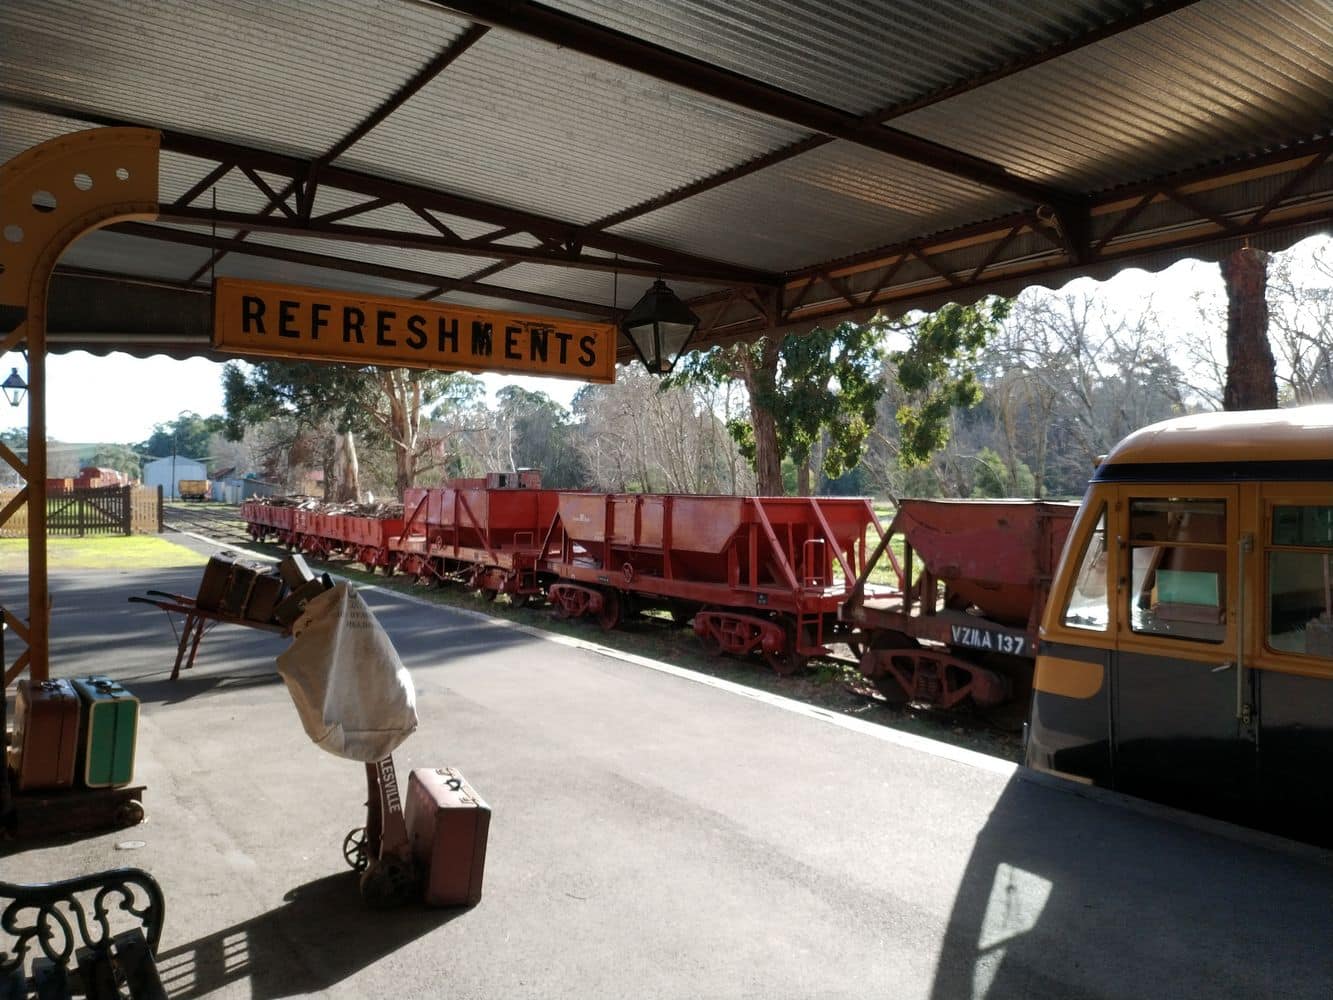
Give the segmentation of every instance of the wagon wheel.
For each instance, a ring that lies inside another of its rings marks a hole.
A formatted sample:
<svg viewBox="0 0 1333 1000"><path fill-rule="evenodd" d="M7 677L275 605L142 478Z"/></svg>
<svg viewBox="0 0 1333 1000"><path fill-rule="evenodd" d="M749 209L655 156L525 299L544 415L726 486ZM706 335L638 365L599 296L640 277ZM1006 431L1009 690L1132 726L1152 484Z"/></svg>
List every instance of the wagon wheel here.
<svg viewBox="0 0 1333 1000"><path fill-rule="evenodd" d="M794 626L788 624L783 627L786 639L785 649L778 653L771 653L764 649L763 655L766 662L779 676L791 676L803 670L809 661L809 656L796 652L797 640L797 633Z"/></svg>
<svg viewBox="0 0 1333 1000"><path fill-rule="evenodd" d="M597 622L604 631L614 630L620 623L622 619L622 603L618 592L612 589L608 589L603 592L603 601L601 609L597 613Z"/></svg>
<svg viewBox="0 0 1333 1000"><path fill-rule="evenodd" d="M707 630L702 633L698 633L698 639L705 652L711 655L720 657L725 653L721 642L711 630Z"/></svg>
<svg viewBox="0 0 1333 1000"><path fill-rule="evenodd" d="M343 843L343 857L347 864L355 871L361 872L367 868L369 861L369 854L366 839L366 828L358 827L348 832Z"/></svg>

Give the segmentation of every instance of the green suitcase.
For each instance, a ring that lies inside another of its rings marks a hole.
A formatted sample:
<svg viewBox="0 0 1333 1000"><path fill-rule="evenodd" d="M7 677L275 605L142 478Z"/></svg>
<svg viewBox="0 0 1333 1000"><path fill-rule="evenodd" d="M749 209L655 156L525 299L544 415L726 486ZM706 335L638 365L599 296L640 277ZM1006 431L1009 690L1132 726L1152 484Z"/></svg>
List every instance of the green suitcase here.
<svg viewBox="0 0 1333 1000"><path fill-rule="evenodd" d="M120 684L102 675L73 679L73 684L84 706L82 731L78 756L79 776L87 787L114 787L129 784L133 777L139 704L139 700Z"/></svg>

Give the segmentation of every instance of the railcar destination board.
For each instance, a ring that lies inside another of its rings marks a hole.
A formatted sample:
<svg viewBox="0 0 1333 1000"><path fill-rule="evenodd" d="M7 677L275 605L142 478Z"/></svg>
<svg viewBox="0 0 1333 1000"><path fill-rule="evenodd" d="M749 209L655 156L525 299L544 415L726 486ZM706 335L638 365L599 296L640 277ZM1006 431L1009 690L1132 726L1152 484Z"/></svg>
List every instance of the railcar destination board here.
<svg viewBox="0 0 1333 1000"><path fill-rule="evenodd" d="M616 329L610 324L429 303L417 300L345 294L319 289L219 277L215 282L212 347L226 353L442 370L501 371L602 383L615 382Z"/></svg>

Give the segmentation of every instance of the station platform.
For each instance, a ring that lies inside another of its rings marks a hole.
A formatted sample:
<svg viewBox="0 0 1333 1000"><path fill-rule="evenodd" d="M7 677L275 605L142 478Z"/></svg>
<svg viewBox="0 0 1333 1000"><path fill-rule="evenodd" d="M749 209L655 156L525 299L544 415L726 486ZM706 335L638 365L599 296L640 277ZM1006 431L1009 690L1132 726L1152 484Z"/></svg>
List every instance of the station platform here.
<svg viewBox="0 0 1333 1000"><path fill-rule="evenodd" d="M368 587L361 590L415 677L421 726L396 755L401 781L414 766L458 766L494 808L482 903L470 910L365 910L340 852L344 834L364 821L364 770L309 743L273 664L286 639L227 626L207 637L195 668L168 682L174 646L161 612L125 600L151 587L192 593L199 567L165 572L53 573L53 664L58 675L111 673L143 699L136 783L145 784L146 823L113 833L34 846L2 845L4 878L35 882L132 864L154 873L168 900L159 964L171 997L744 998L971 998L1328 997L1333 979L1333 855L1204 821L1181 821L1168 810L1132 808L996 760L596 648L595 628L584 645Z"/></svg>

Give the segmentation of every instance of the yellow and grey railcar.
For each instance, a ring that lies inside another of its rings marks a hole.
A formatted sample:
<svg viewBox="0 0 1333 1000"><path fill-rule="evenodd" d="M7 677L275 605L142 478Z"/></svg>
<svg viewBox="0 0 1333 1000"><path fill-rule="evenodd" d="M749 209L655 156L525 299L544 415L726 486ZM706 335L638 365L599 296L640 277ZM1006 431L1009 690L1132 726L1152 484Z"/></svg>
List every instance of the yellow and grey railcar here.
<svg viewBox="0 0 1333 1000"><path fill-rule="evenodd" d="M1070 534L1043 617L1026 753L1028 766L1322 843L1333 843L1328 781L1333 769L1333 405L1288 410L1198 415L1161 422L1128 436L1099 464Z"/></svg>

